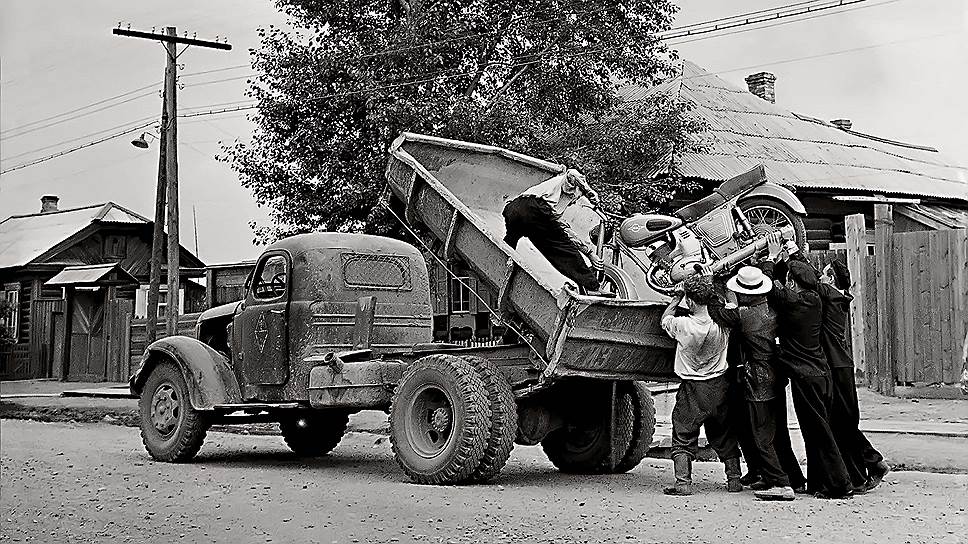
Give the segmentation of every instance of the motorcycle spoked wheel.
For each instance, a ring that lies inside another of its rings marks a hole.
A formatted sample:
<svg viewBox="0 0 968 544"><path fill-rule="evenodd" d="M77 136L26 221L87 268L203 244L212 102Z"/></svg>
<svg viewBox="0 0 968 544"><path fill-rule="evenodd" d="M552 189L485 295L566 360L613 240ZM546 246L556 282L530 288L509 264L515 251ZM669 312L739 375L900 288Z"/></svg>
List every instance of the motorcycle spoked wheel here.
<svg viewBox="0 0 968 544"><path fill-rule="evenodd" d="M791 208L780 202L767 198L754 197L740 202L739 205L749 221L754 231L754 235L757 239L783 227L789 225L793 227L795 234L795 241L798 247L803 247L807 240L806 231L801 217L796 214Z"/></svg>

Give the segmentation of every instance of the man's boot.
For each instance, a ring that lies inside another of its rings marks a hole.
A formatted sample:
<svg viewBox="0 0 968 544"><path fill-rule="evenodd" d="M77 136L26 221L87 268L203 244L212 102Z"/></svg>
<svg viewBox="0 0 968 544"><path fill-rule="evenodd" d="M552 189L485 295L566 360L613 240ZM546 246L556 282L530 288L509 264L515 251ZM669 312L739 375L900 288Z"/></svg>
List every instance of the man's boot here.
<svg viewBox="0 0 968 544"><path fill-rule="evenodd" d="M882 460L874 464L868 466L868 474L869 478L866 487L867 491L874 489L882 482L884 478L890 471L890 466L884 461Z"/></svg>
<svg viewBox="0 0 968 544"><path fill-rule="evenodd" d="M740 481L742 474L739 457L723 460L727 480L726 484L728 492L739 492L743 491L743 485Z"/></svg>
<svg viewBox="0 0 968 544"><path fill-rule="evenodd" d="M671 487L667 487L663 489L664 494L669 495L683 496L692 495L692 487L691 468L692 458L687 454L680 453L672 456L673 464L674 462L675 485Z"/></svg>
<svg viewBox="0 0 968 544"><path fill-rule="evenodd" d="M755 483L760 480L760 476L754 471L750 470L748 473L740 478L740 483L745 486L749 486Z"/></svg>

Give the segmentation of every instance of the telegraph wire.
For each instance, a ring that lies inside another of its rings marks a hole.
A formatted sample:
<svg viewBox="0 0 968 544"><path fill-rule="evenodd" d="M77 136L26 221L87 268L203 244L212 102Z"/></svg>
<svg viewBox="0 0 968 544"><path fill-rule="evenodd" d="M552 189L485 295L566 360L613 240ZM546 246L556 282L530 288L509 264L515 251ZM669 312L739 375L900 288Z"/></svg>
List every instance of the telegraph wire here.
<svg viewBox="0 0 968 544"><path fill-rule="evenodd" d="M838 0L819 6L813 6L789 13L777 13L772 19L747 20L725 27L715 25L710 28L702 28L717 20L689 25L681 28L699 27L699 29L685 34L671 35L667 33L682 29L671 29L665 33L659 33L659 40L674 39L680 37L707 34L725 29L758 24L768 20L784 18L861 3L868 0ZM479 67L474 70L437 77L421 79L350 91L320 95L298 100L292 103L297 104L332 98L347 96L389 89L442 81L476 74ZM180 118L188 118L237 112L258 108L258 101L239 101L203 106L201 108L213 108L205 111L192 111L178 114ZM151 125L155 121L151 121L143 125L60 152L4 170L0 173L5 173L44 162L64 155L123 135ZM812 3L810 2L800 2L800 3L777 7L770 10L761 10L724 19L729 20L767 12L777 12ZM7 158L15 158L105 132L113 129L107 129L95 133L36 149ZM597 53L602 53L620 49L623 47L613 47L586 51L560 57L557 59L572 58ZM531 61L507 65L496 63L511 68L524 66L541 62L548 59L538 58ZM206 71L193 74L209 73L239 68L245 65L240 65ZM870 6L871 7L896 2L901 0L887 0ZM433 43L407 47L407 51L416 47L427 47ZM765 28L796 21L785 21L761 28ZM686 41L690 42L719 36L709 36ZM828 14L822 14L798 20L804 20ZM562 16L577 15L571 12ZM453 69L435 72L439 74ZM849 10L843 10L836 13L842 13ZM422 74L423 78L431 74ZM244 77L250 77L256 74L251 74ZM393 49L386 52L395 52Z"/></svg>
<svg viewBox="0 0 968 544"><path fill-rule="evenodd" d="M64 150L51 155L23 163L0 171L0 175L21 169L53 159L107 141L136 131L152 125L156 121L152 120L144 124L129 128L123 131Z"/></svg>

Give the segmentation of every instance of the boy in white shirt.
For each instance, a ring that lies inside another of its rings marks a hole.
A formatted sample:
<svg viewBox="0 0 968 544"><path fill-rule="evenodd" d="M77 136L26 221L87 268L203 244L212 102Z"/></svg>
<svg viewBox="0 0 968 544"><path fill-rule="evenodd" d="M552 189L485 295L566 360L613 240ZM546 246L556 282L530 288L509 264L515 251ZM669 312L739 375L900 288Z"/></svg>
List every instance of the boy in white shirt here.
<svg viewBox="0 0 968 544"><path fill-rule="evenodd" d="M707 306L716 296L711 280L708 276L694 275L683 283L684 293L673 299L663 314L661 324L663 328L677 343L674 370L681 379L672 416L672 456L676 478L675 485L662 490L669 495L692 495L691 464L697 455L700 426L704 426L709 444L724 463L728 492L742 491L738 443L728 424L727 395L728 387L726 354L728 331L713 321L708 312ZM684 298L691 315L675 317L676 309Z"/></svg>

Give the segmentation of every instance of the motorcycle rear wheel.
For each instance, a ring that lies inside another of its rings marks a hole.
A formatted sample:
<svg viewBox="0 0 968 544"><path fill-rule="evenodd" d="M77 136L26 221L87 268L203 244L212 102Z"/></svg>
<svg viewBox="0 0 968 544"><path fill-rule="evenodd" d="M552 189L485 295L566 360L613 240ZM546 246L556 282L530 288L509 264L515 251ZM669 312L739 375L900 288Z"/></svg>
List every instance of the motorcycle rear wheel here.
<svg viewBox="0 0 968 544"><path fill-rule="evenodd" d="M777 200L759 197L753 197L739 202L738 204L743 211L754 230L756 239L766 235L787 225L791 225L795 233L795 241L798 247L803 248L807 240L806 230L802 218L787 205Z"/></svg>

